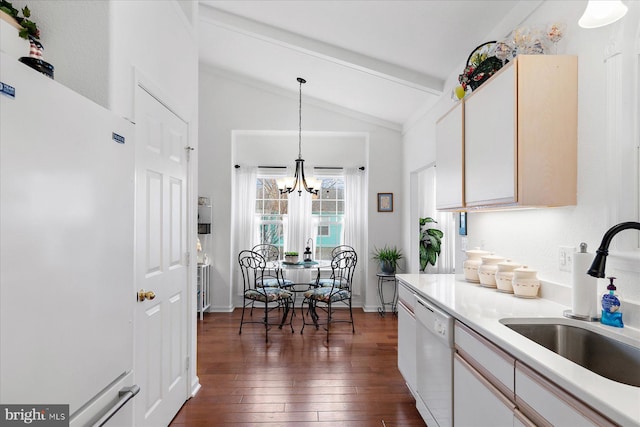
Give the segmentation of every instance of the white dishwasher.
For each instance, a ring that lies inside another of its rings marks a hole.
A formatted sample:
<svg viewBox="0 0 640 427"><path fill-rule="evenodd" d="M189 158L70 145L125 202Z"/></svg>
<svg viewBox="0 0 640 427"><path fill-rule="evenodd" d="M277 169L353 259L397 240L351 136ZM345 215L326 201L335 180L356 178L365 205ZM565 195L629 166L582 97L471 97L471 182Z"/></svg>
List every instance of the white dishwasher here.
<svg viewBox="0 0 640 427"><path fill-rule="evenodd" d="M453 356L454 352L453 333L453 318L418 296L415 304L417 357L416 363L417 377L417 408L429 426L448 427L453 426Z"/></svg>

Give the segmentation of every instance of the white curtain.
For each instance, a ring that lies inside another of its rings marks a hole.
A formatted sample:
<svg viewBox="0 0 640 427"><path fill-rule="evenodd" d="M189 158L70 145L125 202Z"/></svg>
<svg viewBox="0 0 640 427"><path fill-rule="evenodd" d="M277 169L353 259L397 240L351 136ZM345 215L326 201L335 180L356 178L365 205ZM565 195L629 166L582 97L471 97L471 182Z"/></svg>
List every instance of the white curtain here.
<svg viewBox="0 0 640 427"><path fill-rule="evenodd" d="M234 197L235 201L234 206L235 211L233 217L235 221L236 238L234 250L232 254L232 259L237 259L238 253L243 250L252 248L256 243L256 213L255 215L257 168L249 166L242 166L236 170L236 191ZM238 294L242 294L242 283L238 287ZM236 276L236 282L242 280ZM238 265L233 271L237 271Z"/></svg>
<svg viewBox="0 0 640 427"><path fill-rule="evenodd" d="M426 271L430 273L453 273L455 265L454 257L455 235L455 221L452 213L448 212L441 212L436 210L435 205L436 178L435 167L430 167L418 173L419 196L419 210L421 218L430 217L437 221L437 224L431 224L430 228L435 228L441 230L444 234L441 244L441 252L437 259L436 266L428 265Z"/></svg>
<svg viewBox="0 0 640 427"><path fill-rule="evenodd" d="M365 276L365 267L368 258L366 253L362 251L364 247L363 236L365 235L367 226L365 212L365 197L366 197L364 185L365 179L365 173L356 168L349 168L345 170L345 201L344 232L343 241L345 245L353 246L358 256L358 261L353 283L353 293L359 296Z"/></svg>

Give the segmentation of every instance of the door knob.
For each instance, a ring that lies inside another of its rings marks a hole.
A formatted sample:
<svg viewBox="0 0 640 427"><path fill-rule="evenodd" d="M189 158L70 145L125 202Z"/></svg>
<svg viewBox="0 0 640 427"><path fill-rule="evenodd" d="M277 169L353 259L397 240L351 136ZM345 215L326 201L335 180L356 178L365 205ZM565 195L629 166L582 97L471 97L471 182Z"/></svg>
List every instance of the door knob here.
<svg viewBox="0 0 640 427"><path fill-rule="evenodd" d="M143 289L142 289L138 292L137 297L138 295L138 301L143 301L146 299L151 300L155 298L155 293L152 291L146 291Z"/></svg>

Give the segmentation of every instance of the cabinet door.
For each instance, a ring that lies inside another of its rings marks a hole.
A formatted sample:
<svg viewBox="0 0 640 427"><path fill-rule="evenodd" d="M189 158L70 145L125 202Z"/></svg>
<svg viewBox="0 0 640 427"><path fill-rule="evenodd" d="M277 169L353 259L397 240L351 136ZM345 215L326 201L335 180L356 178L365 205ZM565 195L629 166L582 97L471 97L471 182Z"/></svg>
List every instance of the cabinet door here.
<svg viewBox="0 0 640 427"><path fill-rule="evenodd" d="M398 367L410 390L415 398L416 388L416 321L414 315L405 306L402 301L398 303Z"/></svg>
<svg viewBox="0 0 640 427"><path fill-rule="evenodd" d="M514 415L515 405L503 395L485 379L470 365L456 353L454 360L454 421L456 427L512 427L514 423Z"/></svg>
<svg viewBox="0 0 640 427"><path fill-rule="evenodd" d="M465 201L467 206L479 206L500 203L513 203L517 201L516 190L517 164L516 157L515 66L511 65L505 68L465 101L465 128L464 132L465 142Z"/></svg>
<svg viewBox="0 0 640 427"><path fill-rule="evenodd" d="M464 103L460 102L436 123L436 209L452 209L464 207L464 126Z"/></svg>

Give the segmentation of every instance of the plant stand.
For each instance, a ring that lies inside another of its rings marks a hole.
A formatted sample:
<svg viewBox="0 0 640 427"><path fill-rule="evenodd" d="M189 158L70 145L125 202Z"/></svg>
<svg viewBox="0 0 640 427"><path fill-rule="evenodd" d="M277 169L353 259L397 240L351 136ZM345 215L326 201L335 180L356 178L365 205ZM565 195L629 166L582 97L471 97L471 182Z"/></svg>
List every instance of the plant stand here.
<svg viewBox="0 0 640 427"><path fill-rule="evenodd" d="M392 313L397 316L397 303L398 299L397 284L397 280L394 274L381 273L377 273L378 281L378 294L380 303L380 307L378 308L378 312L380 316L384 317L386 313L386 306L390 304ZM392 282L393 296L391 300L386 303L384 297L383 285L387 282Z"/></svg>

